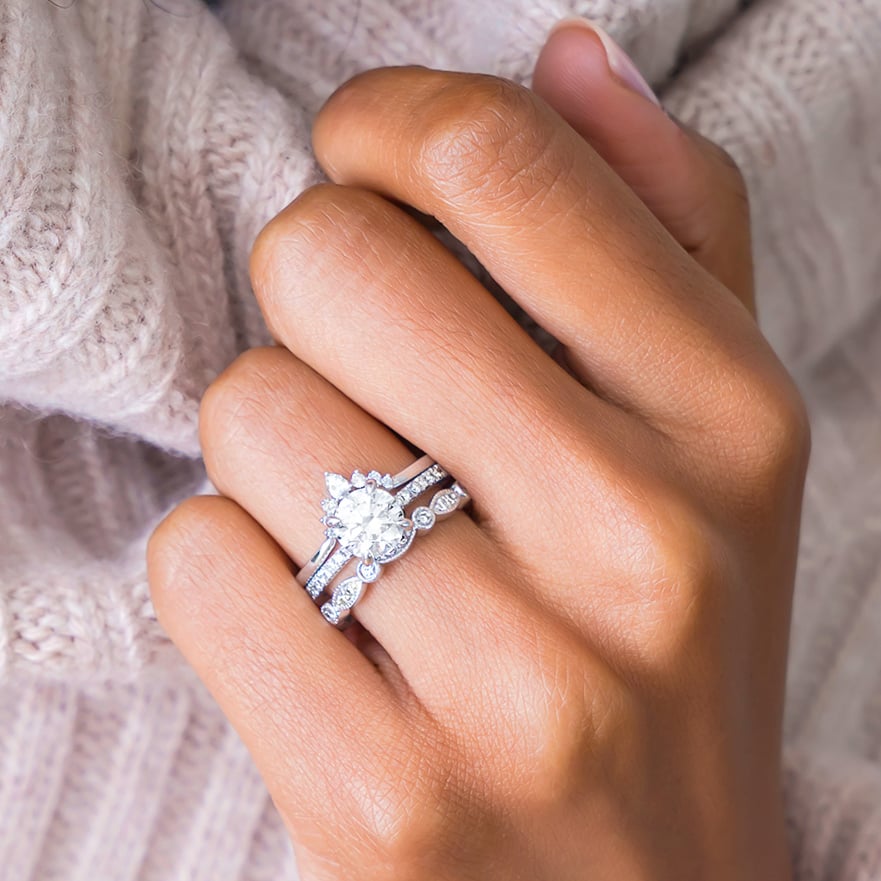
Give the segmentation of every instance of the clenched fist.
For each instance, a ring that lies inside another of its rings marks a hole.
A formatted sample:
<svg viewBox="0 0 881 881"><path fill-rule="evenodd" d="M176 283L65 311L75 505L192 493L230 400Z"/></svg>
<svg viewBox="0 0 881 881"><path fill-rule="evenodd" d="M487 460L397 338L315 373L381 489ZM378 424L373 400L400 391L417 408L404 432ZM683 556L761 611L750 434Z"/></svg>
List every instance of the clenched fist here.
<svg viewBox="0 0 881 881"><path fill-rule="evenodd" d="M278 346L244 353L207 391L200 420L205 461L221 496L187 500L157 529L148 551L153 595L160 619L247 742L291 834L303 881L786 881L789 875L780 792L780 732L789 615L809 430L800 397L753 320L747 207L742 182L725 154L667 117L604 37L574 22L554 32L541 58L532 91L490 77L405 68L370 71L341 87L314 123L314 150L332 182L306 191L265 229L252 252L253 285ZM321 541L320 509L325 471L402 470L416 449L428 452L468 488L474 503L440 522L369 586L354 611L359 623L343 633L331 626L294 577ZM468 247L503 289L562 344L556 358L546 353L404 205L435 218Z"/></svg>

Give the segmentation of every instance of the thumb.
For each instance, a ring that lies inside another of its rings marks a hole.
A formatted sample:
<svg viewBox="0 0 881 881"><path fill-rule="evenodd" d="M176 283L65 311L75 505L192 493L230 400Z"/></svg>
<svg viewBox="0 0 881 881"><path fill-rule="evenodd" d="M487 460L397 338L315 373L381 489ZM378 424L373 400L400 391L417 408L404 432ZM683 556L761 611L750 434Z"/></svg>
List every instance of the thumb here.
<svg viewBox="0 0 881 881"><path fill-rule="evenodd" d="M630 58L601 28L583 19L565 19L552 30L537 62L533 78L533 89L563 116L631 187L683 247L754 312L753 280L746 187L738 168L724 150L673 119L661 108L660 103Z"/></svg>

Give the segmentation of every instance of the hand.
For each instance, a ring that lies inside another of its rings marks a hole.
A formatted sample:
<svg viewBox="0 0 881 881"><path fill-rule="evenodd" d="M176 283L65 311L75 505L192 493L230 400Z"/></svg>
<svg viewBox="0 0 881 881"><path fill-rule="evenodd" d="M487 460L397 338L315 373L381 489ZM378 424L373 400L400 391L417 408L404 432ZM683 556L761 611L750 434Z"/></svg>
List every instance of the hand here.
<svg viewBox="0 0 881 881"><path fill-rule="evenodd" d="M577 103L554 75L576 33L558 32L538 68L535 85L571 124L533 93L497 79L411 68L378 70L351 80L325 106L314 128L315 153L335 183L306 191L262 233L251 260L254 286L279 347L246 352L205 395L201 424L206 466L224 497L197 497L182 504L156 531L149 549L151 583L159 619L199 673L250 748L289 830L304 880L345 879L591 881L779 881L788 877L779 776L781 712L790 604L808 436L803 403L754 323L743 184L719 151L683 131L657 107L609 75L593 91L615 97L611 119ZM364 629L354 642L328 624L292 576L319 544L323 471L400 470L414 458L401 436L433 455L472 492L474 508L443 521L369 587L355 611ZM436 239L391 199L436 217L470 248L504 288L562 342L566 369L549 357Z"/></svg>

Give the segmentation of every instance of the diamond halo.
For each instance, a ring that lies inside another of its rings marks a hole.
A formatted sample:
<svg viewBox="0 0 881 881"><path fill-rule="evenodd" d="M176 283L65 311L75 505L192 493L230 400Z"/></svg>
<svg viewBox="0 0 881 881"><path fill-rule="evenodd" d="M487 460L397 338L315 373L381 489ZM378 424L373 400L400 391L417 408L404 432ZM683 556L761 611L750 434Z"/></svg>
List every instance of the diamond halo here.
<svg viewBox="0 0 881 881"><path fill-rule="evenodd" d="M356 468L349 479L337 472L324 472L327 496L321 500L325 538L321 546L297 574L297 579L314 600L318 600L325 588L331 588L329 601L319 604L323 615L332 624L342 629L354 621L351 611L367 585L379 577L385 564L403 555L410 546L416 534L431 531L436 521L444 518L470 501L470 494L457 482L436 491L430 501L418 505L408 514L404 508L430 487L436 486L451 475L436 462L425 455L394 476L373 470L365 473ZM331 586L349 561L356 563L354 573Z"/></svg>
<svg viewBox="0 0 881 881"><path fill-rule="evenodd" d="M356 469L348 481L343 475L330 472L325 473L325 482L329 496L321 502L325 515L321 520L326 525L325 536L338 540L342 546L363 560L388 559L408 542L413 525L407 517L402 503L386 488L392 485L392 476L373 471L366 475Z"/></svg>

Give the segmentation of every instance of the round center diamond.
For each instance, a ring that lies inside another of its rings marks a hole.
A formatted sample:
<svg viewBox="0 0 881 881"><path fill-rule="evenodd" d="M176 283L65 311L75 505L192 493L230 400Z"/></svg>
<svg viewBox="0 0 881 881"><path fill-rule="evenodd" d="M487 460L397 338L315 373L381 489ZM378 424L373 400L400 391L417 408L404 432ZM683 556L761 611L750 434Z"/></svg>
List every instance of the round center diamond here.
<svg viewBox="0 0 881 881"><path fill-rule="evenodd" d="M362 559L368 555L382 556L400 543L406 531L404 510L390 493L380 488L363 487L351 491L340 500L334 513L341 523L335 530L341 544Z"/></svg>

